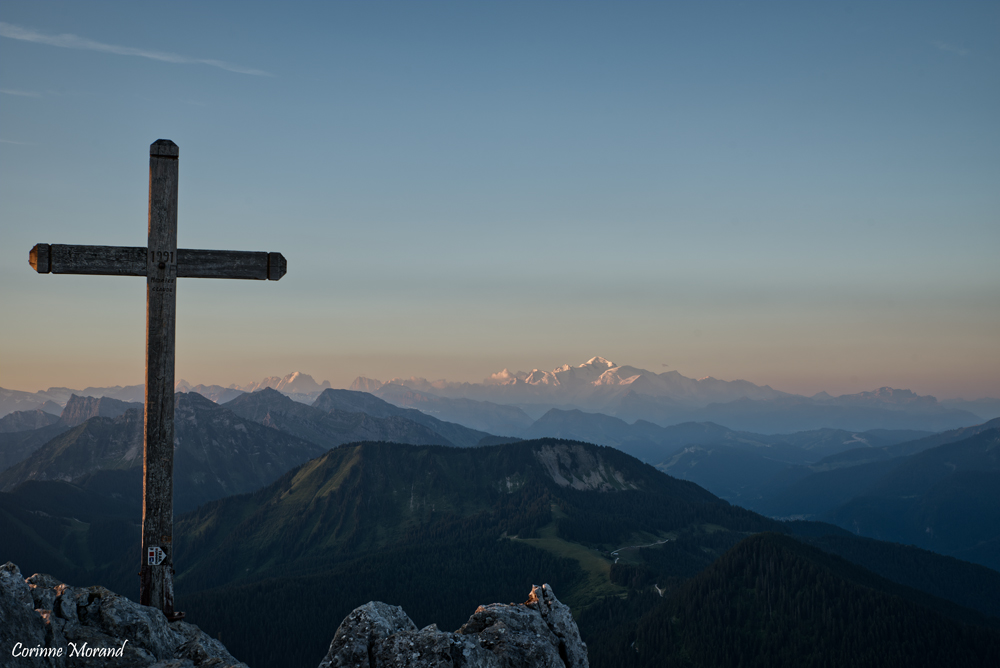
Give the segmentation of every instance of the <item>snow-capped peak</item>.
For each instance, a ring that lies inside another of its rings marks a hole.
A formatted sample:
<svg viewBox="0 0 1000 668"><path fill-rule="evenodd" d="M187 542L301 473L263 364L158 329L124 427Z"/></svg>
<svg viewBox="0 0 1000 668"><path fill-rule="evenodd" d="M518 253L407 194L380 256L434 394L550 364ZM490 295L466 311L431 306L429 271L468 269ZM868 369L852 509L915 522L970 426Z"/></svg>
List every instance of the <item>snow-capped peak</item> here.
<svg viewBox="0 0 1000 668"><path fill-rule="evenodd" d="M581 367L596 366L603 366L609 368L613 368L617 365L610 361L604 358L599 356L595 356L588 360L585 364L581 365Z"/></svg>

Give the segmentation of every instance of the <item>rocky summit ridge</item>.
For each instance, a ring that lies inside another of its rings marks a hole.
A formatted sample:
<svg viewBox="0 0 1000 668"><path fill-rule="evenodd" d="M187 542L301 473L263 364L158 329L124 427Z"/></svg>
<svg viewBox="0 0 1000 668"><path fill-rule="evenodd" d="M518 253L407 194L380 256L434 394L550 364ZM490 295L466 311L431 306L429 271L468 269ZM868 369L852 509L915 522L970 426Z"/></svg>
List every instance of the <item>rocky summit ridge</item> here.
<svg viewBox="0 0 1000 668"><path fill-rule="evenodd" d="M224 645L192 624L182 621L169 622L160 610L138 604L103 587L71 587L44 573L24 578L16 565L9 562L0 567L0 667L30 665L53 667L80 666L163 668L249 668L231 655ZM549 585L533 586L528 599L524 604L493 604L480 606L457 632L442 632L433 624L419 630L402 608L374 600L355 609L342 621L319 668L589 668L587 650L568 607L559 601Z"/></svg>
<svg viewBox="0 0 1000 668"><path fill-rule="evenodd" d="M196 626L182 621L169 622L160 610L141 605L99 586L81 588L69 586L48 575L37 574L25 579L16 565L10 562L0 567L0 666L90 666L172 668L248 668L232 657L220 641L211 638Z"/></svg>
<svg viewBox="0 0 1000 668"><path fill-rule="evenodd" d="M340 625L319 668L503 668L512 667L563 668L589 668L587 649L572 618L569 607L558 601L548 584L532 587L528 600L522 604L495 604L480 606L463 626L454 633L440 631L434 623L420 630L400 607L378 602L370 602L355 609Z"/></svg>

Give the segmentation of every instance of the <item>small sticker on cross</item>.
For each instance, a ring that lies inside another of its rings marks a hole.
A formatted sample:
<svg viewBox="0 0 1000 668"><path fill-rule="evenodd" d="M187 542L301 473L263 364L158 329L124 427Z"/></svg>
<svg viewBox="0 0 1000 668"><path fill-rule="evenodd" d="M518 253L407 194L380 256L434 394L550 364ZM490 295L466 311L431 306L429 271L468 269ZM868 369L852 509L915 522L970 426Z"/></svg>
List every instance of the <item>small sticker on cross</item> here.
<svg viewBox="0 0 1000 668"><path fill-rule="evenodd" d="M149 565L159 565L164 559L166 555L160 547L156 546L152 546L148 548L147 555Z"/></svg>

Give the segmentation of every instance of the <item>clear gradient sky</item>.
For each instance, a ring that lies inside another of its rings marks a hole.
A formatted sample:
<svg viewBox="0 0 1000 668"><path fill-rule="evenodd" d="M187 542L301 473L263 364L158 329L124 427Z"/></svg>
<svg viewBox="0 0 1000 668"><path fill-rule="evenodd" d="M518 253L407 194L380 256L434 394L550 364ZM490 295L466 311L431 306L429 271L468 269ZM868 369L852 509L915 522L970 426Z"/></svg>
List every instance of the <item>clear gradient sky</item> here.
<svg viewBox="0 0 1000 668"><path fill-rule="evenodd" d="M177 379L227 385L300 370L344 387L357 375L480 381L491 372L578 364L595 355L656 371L747 380L792 392L854 392L888 385L946 397L1000 396L1000 3L500 3L2 2L0 20L0 387L25 390L142 383L146 283L140 278L37 275L26 263L35 242L144 246L146 241L148 144L165 137L180 145L179 246L279 251L289 260L289 274L278 283L183 279L178 288Z"/></svg>

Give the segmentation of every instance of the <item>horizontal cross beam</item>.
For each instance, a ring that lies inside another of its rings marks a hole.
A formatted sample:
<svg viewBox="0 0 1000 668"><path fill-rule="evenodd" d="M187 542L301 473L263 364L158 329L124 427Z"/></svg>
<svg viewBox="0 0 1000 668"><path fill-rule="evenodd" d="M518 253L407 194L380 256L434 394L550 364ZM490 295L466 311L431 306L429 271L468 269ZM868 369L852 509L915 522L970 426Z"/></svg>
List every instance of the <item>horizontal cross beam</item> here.
<svg viewBox="0 0 1000 668"><path fill-rule="evenodd" d="M39 273L138 276L147 276L147 248L80 245L38 244L30 250L29 263ZM177 277L204 278L221 278L277 281L286 274L287 264L281 253L184 249L177 249Z"/></svg>

